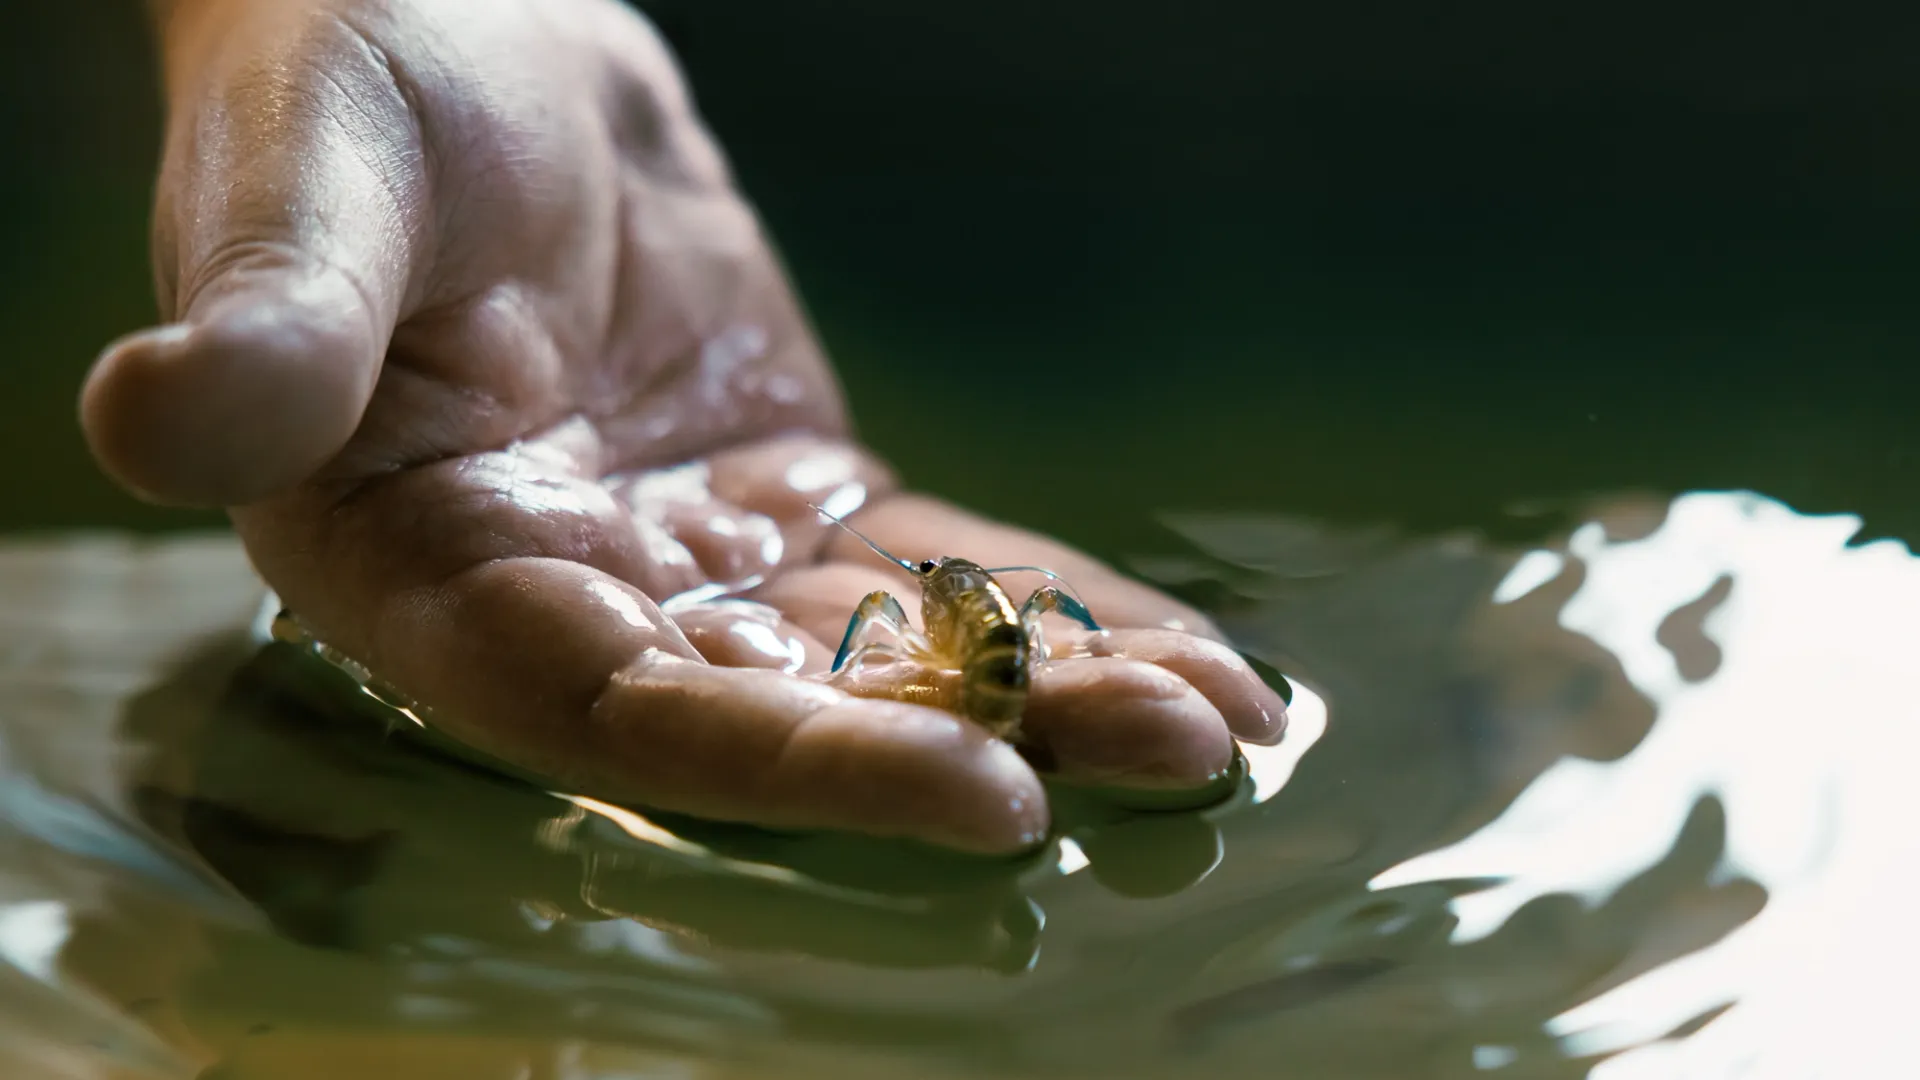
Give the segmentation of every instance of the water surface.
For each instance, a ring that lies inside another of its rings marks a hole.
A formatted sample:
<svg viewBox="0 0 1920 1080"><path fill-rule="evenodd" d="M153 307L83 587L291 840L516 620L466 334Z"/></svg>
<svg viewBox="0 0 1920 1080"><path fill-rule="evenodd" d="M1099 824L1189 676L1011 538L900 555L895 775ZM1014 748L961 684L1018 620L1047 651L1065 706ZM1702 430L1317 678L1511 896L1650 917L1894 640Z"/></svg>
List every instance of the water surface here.
<svg viewBox="0 0 1920 1080"><path fill-rule="evenodd" d="M1020 863L969 861L850 837L780 835L653 816L540 790L455 760L296 649L257 637L260 589L228 537L64 537L0 547L0 1061L7 1075L58 1077L975 1077L1789 1077L1881 1075L1902 1047L1901 982L1920 967L1920 938L1899 906L1914 876L1916 709L1905 687L1920 644L1920 564L1896 541L1856 542L1857 518L1810 515L1750 494L1704 492L1577 506L1550 543L1507 547L1475 534L1416 538L1264 515L1171 518L1188 553L1144 560L1138 569L1208 603L1247 650L1292 679L1294 725L1280 748L1246 748L1248 773L1229 800L1198 813L1132 813L1085 801L1061 806L1059 842Z"/></svg>

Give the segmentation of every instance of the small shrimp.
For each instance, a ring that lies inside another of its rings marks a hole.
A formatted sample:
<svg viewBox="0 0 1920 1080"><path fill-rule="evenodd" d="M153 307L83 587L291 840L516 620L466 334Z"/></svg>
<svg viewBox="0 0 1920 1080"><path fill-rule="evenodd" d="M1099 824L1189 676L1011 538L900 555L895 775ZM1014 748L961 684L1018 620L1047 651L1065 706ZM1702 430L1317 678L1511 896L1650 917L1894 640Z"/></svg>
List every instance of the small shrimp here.
<svg viewBox="0 0 1920 1080"><path fill-rule="evenodd" d="M921 582L924 633L913 628L898 600L882 589L868 594L854 610L832 666L834 674L870 655L894 655L893 646L868 640L875 624L894 631L909 659L930 667L961 672L960 712L1003 740L1016 739L1035 668L1046 659L1039 618L1050 611L1066 616L1092 632L1102 629L1064 580L1050 570L1029 566L986 568L963 558L946 557L914 563L897 557L831 513L815 506L811 508L857 538L882 557L914 575ZM1037 588L1019 608L993 575L1021 571L1038 573L1059 584Z"/></svg>

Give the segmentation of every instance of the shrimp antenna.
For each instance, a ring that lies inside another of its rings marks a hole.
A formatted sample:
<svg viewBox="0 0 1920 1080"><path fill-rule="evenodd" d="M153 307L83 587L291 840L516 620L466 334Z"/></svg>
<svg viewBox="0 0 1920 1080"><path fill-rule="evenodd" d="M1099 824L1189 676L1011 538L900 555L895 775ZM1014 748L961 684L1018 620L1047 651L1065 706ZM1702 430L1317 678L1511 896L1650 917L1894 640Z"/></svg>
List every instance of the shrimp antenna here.
<svg viewBox="0 0 1920 1080"><path fill-rule="evenodd" d="M1038 573L1065 587L1067 593L1084 606L1085 602L1074 587L1067 580L1051 570L1035 566L1010 566L1008 567L987 568L987 572L991 574L998 574L1024 571Z"/></svg>
<svg viewBox="0 0 1920 1080"><path fill-rule="evenodd" d="M808 506L860 540L882 557L912 573L918 574L916 567L910 562L893 555L864 534L833 514L820 507L809 502Z"/></svg>

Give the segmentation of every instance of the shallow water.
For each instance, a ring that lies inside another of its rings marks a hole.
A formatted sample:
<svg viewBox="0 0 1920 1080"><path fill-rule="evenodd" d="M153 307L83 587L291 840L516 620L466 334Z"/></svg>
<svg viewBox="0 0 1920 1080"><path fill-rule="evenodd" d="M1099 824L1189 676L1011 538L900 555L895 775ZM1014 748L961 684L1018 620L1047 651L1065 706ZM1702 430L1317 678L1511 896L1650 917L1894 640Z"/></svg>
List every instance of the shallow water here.
<svg viewBox="0 0 1920 1080"><path fill-rule="evenodd" d="M1916 714L1907 676L1920 649L1920 563L1898 542L1850 543L1859 523L1737 493L1692 493L1673 500L1622 498L1577 509L1564 536L1536 547L1343 531L1268 515L1177 519L1192 553L1139 567L1209 605L1244 647L1293 681L1293 726L1280 748L1246 748L1248 773L1230 800L1199 813L1137 814L1090 804L1061 807L1062 841L1020 864L963 860L845 837L793 837L645 816L536 789L451 759L297 650L258 639L259 588L228 538L62 538L0 548L0 1071L6 1077L977 1077L1793 1077L1882 1075L1901 1055L1906 974L1920 969L1920 939L1900 906L1914 882Z"/></svg>

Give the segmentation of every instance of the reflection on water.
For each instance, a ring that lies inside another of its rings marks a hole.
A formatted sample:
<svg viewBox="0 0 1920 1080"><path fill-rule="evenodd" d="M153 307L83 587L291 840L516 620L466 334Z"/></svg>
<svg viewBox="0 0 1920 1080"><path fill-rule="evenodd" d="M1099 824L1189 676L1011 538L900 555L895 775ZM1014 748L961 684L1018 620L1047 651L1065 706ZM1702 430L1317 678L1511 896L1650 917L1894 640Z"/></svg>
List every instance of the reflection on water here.
<svg viewBox="0 0 1920 1080"><path fill-rule="evenodd" d="M1895 979L1920 971L1913 929L1897 908L1912 867L1916 720L1904 675L1920 651L1920 564L1894 543L1848 546L1856 524L1733 493L1599 505L1558 541L1516 551L1471 538L1343 534L1279 518L1182 518L1192 556L1152 563L1152 574L1203 597L1245 648L1293 680L1292 728L1281 747L1246 749L1246 774L1228 800L1199 812L1139 813L1062 791L1055 847L1019 862L960 859L901 844L720 827L548 792L448 752L337 672L249 631L261 593L222 537L140 548L99 540L0 549L0 1074L39 1077L506 1077L951 1076L1656 1077L1882 1075L1898 1048Z"/></svg>
<svg viewBox="0 0 1920 1080"><path fill-rule="evenodd" d="M1483 939L1542 896L1571 895L1600 910L1680 845L1687 824L1700 817L1714 821L1705 893L1747 898L1755 913L1739 927L1681 959L1656 958L1602 993L1550 1018L1546 1029L1583 1054L1627 1050L1724 1009L1724 1015L1681 1044L1664 1043L1621 1054L1595 1073L1606 1078L1720 1075L1760 1045L1768 1050L1743 1076L1868 1075L1874 1062L1850 1056L1892 1030L1884 993L1848 992L1915 969L1917 939L1901 909L1914 881L1912 763L1920 760L1920 717L1905 687L1920 655L1920 577L1906 548L1890 542L1844 547L1858 523L1846 518L1806 519L1759 499L1696 495L1675 501L1662 528L1643 539L1611 543L1597 526L1579 529L1562 553L1537 552L1517 566L1495 598L1516 602L1550 559L1583 565L1585 581L1559 610L1559 625L1600 643L1621 662L1626 678L1659 709L1660 722L1631 753L1611 764L1564 758L1543 771L1499 818L1462 842L1399 864L1373 885L1473 875L1501 875L1504 884L1460 901L1455 942Z"/></svg>

